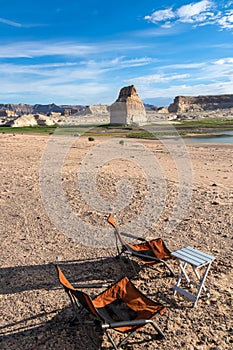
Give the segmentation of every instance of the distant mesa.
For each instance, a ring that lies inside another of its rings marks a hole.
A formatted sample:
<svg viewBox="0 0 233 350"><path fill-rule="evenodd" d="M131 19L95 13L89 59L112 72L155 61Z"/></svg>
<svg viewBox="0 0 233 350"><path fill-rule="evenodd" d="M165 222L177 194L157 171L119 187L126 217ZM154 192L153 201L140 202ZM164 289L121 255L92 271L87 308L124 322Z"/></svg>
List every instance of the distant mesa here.
<svg viewBox="0 0 233 350"><path fill-rule="evenodd" d="M51 104L41 105L43 104L37 104L33 105L25 104L19 103L21 104L0 104L0 111L8 110L8 116L11 112L12 117L14 112L15 115L32 114L42 114L47 115L50 113L60 113L63 115L67 114L68 115L78 112L83 106L75 105L76 106L64 105L59 106L53 103Z"/></svg>
<svg viewBox="0 0 233 350"><path fill-rule="evenodd" d="M110 125L142 125L147 122L146 111L145 107L138 94L135 85L123 87L120 91L119 96L115 103L110 106Z"/></svg>
<svg viewBox="0 0 233 350"><path fill-rule="evenodd" d="M212 111L220 109L226 109L233 108L233 96L232 94L229 94L225 95L217 95L195 96L197 97L191 96L179 96L175 97L174 101L168 108L169 113L184 113L210 111Z"/></svg>

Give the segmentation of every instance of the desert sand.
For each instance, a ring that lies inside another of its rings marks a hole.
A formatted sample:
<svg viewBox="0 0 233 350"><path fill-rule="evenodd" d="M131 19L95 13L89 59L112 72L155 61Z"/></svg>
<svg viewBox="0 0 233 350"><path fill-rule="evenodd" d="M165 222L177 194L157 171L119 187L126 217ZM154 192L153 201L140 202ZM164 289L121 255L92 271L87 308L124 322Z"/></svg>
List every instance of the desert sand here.
<svg viewBox="0 0 233 350"><path fill-rule="evenodd" d="M115 281L127 274L139 289L151 298L160 302L167 307L166 313L157 320L166 335L166 339L158 339L154 331L148 324L125 345L124 349L150 349L223 350L232 349L233 336L232 313L232 238L233 180L233 145L186 143L187 150L192 166L192 183L187 179L189 190L191 185L191 199L180 222L170 233L166 228L170 220L179 188L179 172L165 147L158 141L138 141L154 154L161 167L166 184L166 195L160 215L147 232L146 237L161 237L172 252L185 246L191 246L215 257L206 281L206 286L210 291L209 297L202 293L196 307L191 308L191 302L178 295L174 297L172 288L176 281L162 266L142 269L137 265L138 273L134 274L129 263L121 264L115 259L116 251L115 247L92 245L91 233L86 245L82 245L82 231L80 238L75 239L70 237L52 222L42 200L39 182L41 160L50 137L38 135L1 134L1 165L0 169L1 179L1 258L1 349L11 350L48 349L95 349L91 339L95 337L97 348L106 350L112 348L106 336L96 335L92 327L68 326L72 313L67 296L59 284L54 267L51 263L57 262L74 285L82 283L101 281ZM144 172L128 160L119 160L104 164L98 171L96 187L103 199L113 199L116 194L116 184L119 179L125 179L132 183L134 191L131 204L115 213L115 218L119 226L132 222L137 218L149 196L147 189L147 180ZM101 212L84 201L77 185L77 174L83 158L87 152L92 152L93 147L103 142L104 138L98 138L93 142L89 142L87 137L81 137L69 150L62 169L62 186L74 214L91 225L104 228L109 231L109 236L113 235L113 230L106 222L108 211ZM173 260L169 263L178 275L179 271L177 261ZM82 289L92 295L98 294L101 290L92 288L92 290ZM118 333L111 331L115 339L120 338ZM121 146L127 147L127 139Z"/></svg>

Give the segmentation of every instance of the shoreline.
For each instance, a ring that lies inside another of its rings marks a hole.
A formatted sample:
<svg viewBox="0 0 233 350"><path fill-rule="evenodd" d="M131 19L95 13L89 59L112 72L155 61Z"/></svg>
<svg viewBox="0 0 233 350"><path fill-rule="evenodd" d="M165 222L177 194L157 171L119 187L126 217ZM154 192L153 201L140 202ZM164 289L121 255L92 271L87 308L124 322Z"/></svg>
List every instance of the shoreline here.
<svg viewBox="0 0 233 350"><path fill-rule="evenodd" d="M172 130L168 128L174 128L178 134L182 137L214 136L221 132L233 131L233 119L216 119L211 119L199 120L192 120L173 122L168 120L136 127L137 126L116 126L116 127L106 124L95 125L91 124L79 125L64 125L64 128L70 129L70 133L75 133L75 128L80 128L89 129L84 136L90 136L97 137L102 135L113 136L115 135L124 137L151 138L150 132L146 130L151 130L151 132L156 138L156 133L160 137L164 136L167 137L171 136ZM16 134L20 133L25 134L40 134L44 135L53 133L58 128L62 131L62 125L58 126L46 126L24 127L10 127L4 126L0 127L0 133L11 134ZM158 129L155 128L157 124Z"/></svg>

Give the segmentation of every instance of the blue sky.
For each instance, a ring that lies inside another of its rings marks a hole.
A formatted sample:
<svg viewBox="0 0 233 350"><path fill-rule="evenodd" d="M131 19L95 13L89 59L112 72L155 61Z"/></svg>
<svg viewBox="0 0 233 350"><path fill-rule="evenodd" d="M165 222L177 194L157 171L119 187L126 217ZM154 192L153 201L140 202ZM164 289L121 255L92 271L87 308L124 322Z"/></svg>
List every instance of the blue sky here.
<svg viewBox="0 0 233 350"><path fill-rule="evenodd" d="M233 93L233 1L219 1L205 0L192 2L188 0L170 0L160 1L156 0L134 1L129 0L119 1L92 0L78 1L51 0L34 2L30 0L1 0L0 25L0 103L34 103L78 104L112 104L116 99L121 87L135 84L142 101L160 106L167 105L178 95L200 95Z"/></svg>

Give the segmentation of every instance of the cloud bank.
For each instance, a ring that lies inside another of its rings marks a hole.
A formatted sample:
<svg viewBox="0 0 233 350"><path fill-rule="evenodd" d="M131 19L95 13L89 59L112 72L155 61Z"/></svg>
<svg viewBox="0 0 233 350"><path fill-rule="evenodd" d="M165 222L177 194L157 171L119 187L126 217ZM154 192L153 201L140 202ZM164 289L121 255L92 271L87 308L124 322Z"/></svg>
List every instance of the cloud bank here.
<svg viewBox="0 0 233 350"><path fill-rule="evenodd" d="M144 19L152 23L157 25L159 24L163 27L168 28L173 26L178 23L183 23L190 24L195 27L196 26L214 25L220 28L221 30L226 29L230 30L233 29L233 6L232 1L224 5L215 2L211 0L203 0L198 2L193 2L175 9L171 7L167 9L155 11L150 15L145 16Z"/></svg>

